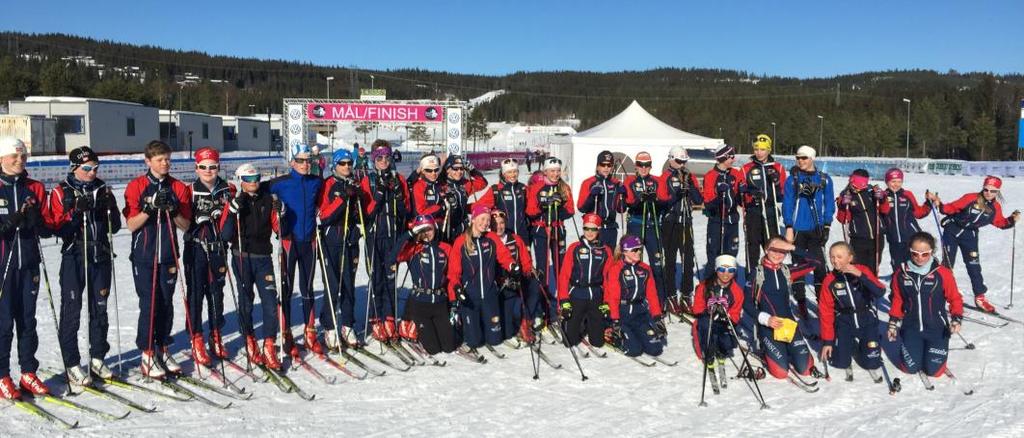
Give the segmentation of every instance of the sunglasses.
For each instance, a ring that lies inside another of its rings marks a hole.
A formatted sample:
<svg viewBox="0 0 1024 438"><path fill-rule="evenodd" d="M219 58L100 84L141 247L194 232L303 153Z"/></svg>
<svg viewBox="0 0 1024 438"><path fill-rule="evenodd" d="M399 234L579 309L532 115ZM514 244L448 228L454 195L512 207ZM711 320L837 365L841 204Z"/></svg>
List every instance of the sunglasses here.
<svg viewBox="0 0 1024 438"><path fill-rule="evenodd" d="M598 232L600 229L596 227L583 227L583 230L586 232Z"/></svg>
<svg viewBox="0 0 1024 438"><path fill-rule="evenodd" d="M652 164L651 162L637 162L636 165L636 167L641 168L649 168L653 165Z"/></svg>
<svg viewBox="0 0 1024 438"><path fill-rule="evenodd" d="M438 168L434 168L430 169L423 169L423 172L432 174L435 173L437 173L441 170Z"/></svg>
<svg viewBox="0 0 1024 438"><path fill-rule="evenodd" d="M375 158L375 161L381 161L390 160L390 158L392 157L384 155L386 156L379 156Z"/></svg>
<svg viewBox="0 0 1024 438"><path fill-rule="evenodd" d="M777 248L771 247L773 248L768 248L768 251L783 254L787 254L790 252L789 251Z"/></svg>
<svg viewBox="0 0 1024 438"><path fill-rule="evenodd" d="M338 166L351 166L353 162L349 161L341 161L336 164Z"/></svg>
<svg viewBox="0 0 1024 438"><path fill-rule="evenodd" d="M801 161L810 159L808 158L810 157L802 156L798 156L797 155L796 160Z"/></svg>
<svg viewBox="0 0 1024 438"><path fill-rule="evenodd" d="M311 162L312 161L308 158L293 158L293 160L292 161L298 164L310 164Z"/></svg>
<svg viewBox="0 0 1024 438"><path fill-rule="evenodd" d="M240 178L242 182L249 183L259 183L261 180L261 175L248 175L244 176L241 176Z"/></svg>
<svg viewBox="0 0 1024 438"><path fill-rule="evenodd" d="M932 250L924 251L919 251L911 249L910 251L913 256L920 257L926 257L931 255L933 251Z"/></svg>
<svg viewBox="0 0 1024 438"><path fill-rule="evenodd" d="M642 249L640 248L635 248L631 249L627 249L624 251L630 253L637 252L638 252Z"/></svg>
<svg viewBox="0 0 1024 438"><path fill-rule="evenodd" d="M612 163L600 163L599 162L598 167L612 167Z"/></svg>
<svg viewBox="0 0 1024 438"><path fill-rule="evenodd" d="M998 194L1001 191L998 189L983 189L983 192L986 193Z"/></svg>
<svg viewBox="0 0 1024 438"><path fill-rule="evenodd" d="M688 161L686 160L680 159L676 158L678 159L674 159L675 163L680 164L684 164Z"/></svg>
<svg viewBox="0 0 1024 438"><path fill-rule="evenodd" d="M200 164L195 166L199 170L204 170L202 171L211 170L218 170L220 166L215 164L211 165L202 165Z"/></svg>
<svg viewBox="0 0 1024 438"><path fill-rule="evenodd" d="M450 170L455 171L464 171L465 169L465 168L460 166L458 167L453 166L453 167L450 168Z"/></svg>
<svg viewBox="0 0 1024 438"><path fill-rule="evenodd" d="M734 267L727 267L721 266L723 267L717 267L716 270L719 273L726 273L735 274L738 268Z"/></svg>
<svg viewBox="0 0 1024 438"><path fill-rule="evenodd" d="M98 171L99 167L99 164L95 165L90 165L84 164L79 166L79 168L86 172Z"/></svg>
<svg viewBox="0 0 1024 438"><path fill-rule="evenodd" d="M506 159L502 161L503 166L505 164L518 164L516 160L512 159Z"/></svg>

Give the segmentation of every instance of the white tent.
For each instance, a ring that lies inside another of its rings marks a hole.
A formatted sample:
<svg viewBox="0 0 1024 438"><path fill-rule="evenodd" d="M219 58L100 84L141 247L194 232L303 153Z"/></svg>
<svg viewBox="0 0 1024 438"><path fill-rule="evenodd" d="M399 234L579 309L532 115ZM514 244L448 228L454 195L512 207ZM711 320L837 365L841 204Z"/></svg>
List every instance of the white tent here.
<svg viewBox="0 0 1024 438"><path fill-rule="evenodd" d="M597 155L604 150L612 151L618 157L624 156L630 164L636 153L646 151L652 154L656 174L667 159L669 150L674 146L682 146L691 149L717 149L724 144L724 140L710 138L686 132L668 125L650 114L634 100L623 112L597 126L572 136L570 145L562 145L552 148L551 154L562 159L567 173L566 177L575 194L581 185L583 180L594 174ZM632 171L631 163L627 170Z"/></svg>

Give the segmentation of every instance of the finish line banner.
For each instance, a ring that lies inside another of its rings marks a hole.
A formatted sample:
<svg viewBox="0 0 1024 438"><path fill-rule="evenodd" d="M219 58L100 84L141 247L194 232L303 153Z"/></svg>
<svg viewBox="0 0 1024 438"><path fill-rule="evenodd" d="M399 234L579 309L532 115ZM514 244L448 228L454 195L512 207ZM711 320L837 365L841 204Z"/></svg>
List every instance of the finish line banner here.
<svg viewBox="0 0 1024 438"><path fill-rule="evenodd" d="M445 108L437 105L393 104L338 103L337 103L314 103L306 105L307 118L311 120L354 121L402 122L407 123L413 122L426 123L440 123L444 121Z"/></svg>

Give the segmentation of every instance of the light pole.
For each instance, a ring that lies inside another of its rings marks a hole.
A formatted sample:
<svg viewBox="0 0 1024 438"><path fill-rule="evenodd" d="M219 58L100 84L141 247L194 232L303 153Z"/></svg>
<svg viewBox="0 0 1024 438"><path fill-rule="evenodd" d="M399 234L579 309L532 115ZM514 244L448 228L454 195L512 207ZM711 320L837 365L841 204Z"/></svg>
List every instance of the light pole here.
<svg viewBox="0 0 1024 438"><path fill-rule="evenodd" d="M773 144L778 144L778 142L776 136L776 124L775 122L771 122L772 132L772 140Z"/></svg>
<svg viewBox="0 0 1024 438"><path fill-rule="evenodd" d="M326 76L327 92L327 99L330 99L330 85L334 78L333 76L328 76L327 78Z"/></svg>
<svg viewBox="0 0 1024 438"><path fill-rule="evenodd" d="M375 79L374 75L370 75L371 81L371 89L375 88L374 87L374 79Z"/></svg>
<svg viewBox="0 0 1024 438"><path fill-rule="evenodd" d="M253 104L248 104L248 106L250 109L250 115L254 115L254 111L255 105Z"/></svg>
<svg viewBox="0 0 1024 438"><path fill-rule="evenodd" d="M818 118L820 122L819 127L819 150L823 155L827 155L826 151L824 151L823 146L823 129L824 117L821 115L817 115L817 119Z"/></svg>
<svg viewBox="0 0 1024 438"><path fill-rule="evenodd" d="M904 98L901 100L907 104L907 117L906 140L906 158L909 158L909 150L910 128L910 120L911 100L908 98Z"/></svg>

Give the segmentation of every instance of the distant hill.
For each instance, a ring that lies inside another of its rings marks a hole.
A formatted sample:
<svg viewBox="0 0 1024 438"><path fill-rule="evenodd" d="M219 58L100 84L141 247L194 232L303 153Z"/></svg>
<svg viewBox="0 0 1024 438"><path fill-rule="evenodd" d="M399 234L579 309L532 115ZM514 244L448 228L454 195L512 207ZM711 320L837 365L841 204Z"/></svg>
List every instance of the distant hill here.
<svg viewBox="0 0 1024 438"><path fill-rule="evenodd" d="M278 112L283 97L326 97L326 76L332 76L331 97L354 98L360 88L369 88L372 73L376 87L387 89L389 99L431 98L468 100L498 89L506 92L481 99L475 115L487 120L544 123L575 113L585 130L618 113L634 98L659 118L682 129L707 136L720 137L749 153L750 139L758 133L772 133L772 121L776 123L778 150L786 154L799 144L819 145L820 115L824 116L822 140L829 155L904 155L907 111L903 98L911 99L911 156L920 156L923 145L928 156L976 159L1015 159L1019 100L1024 97L1024 76L918 70L867 72L833 77L805 79L756 75L734 70L671 68L603 73L578 71L520 72L499 77L412 69L379 71L278 60L250 59L84 38L70 35L1 32L0 37L0 102L35 94L88 96L135 101L155 106L212 113L245 114L270 110Z"/></svg>

